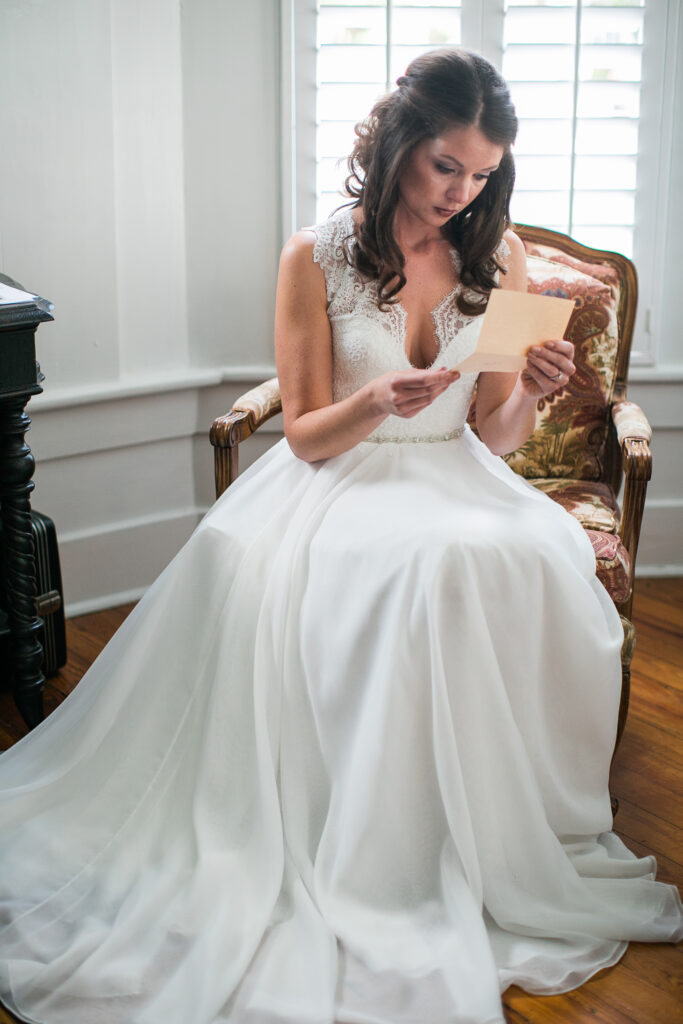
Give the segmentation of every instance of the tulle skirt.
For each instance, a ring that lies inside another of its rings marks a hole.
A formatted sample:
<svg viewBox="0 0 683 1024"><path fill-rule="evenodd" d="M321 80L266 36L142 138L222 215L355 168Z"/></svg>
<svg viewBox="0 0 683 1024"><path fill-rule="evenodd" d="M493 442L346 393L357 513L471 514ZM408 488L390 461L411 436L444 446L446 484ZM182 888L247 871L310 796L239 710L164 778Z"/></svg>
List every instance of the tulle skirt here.
<svg viewBox="0 0 683 1024"><path fill-rule="evenodd" d="M301 462L283 440L247 471L212 508L187 544L154 584L72 694L46 721L0 759L0 998L25 1020L51 1024L486 1024L503 1021L500 992L514 982L537 994L567 991L621 956L629 939L663 941L681 938L681 902L675 889L655 882L653 858L637 859L612 832L608 780L620 695L621 620L595 575L591 546L573 518L510 471L466 430L462 437L438 443L364 444L317 465Z"/></svg>

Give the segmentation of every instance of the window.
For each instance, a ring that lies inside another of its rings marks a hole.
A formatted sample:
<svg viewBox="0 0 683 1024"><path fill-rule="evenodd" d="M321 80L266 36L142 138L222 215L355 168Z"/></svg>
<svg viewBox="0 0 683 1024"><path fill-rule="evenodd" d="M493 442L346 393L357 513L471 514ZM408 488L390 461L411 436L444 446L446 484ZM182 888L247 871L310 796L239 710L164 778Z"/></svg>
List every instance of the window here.
<svg viewBox="0 0 683 1024"><path fill-rule="evenodd" d="M504 26L503 73L509 83L520 119L520 129L515 151L518 176L513 216L521 222L538 223L568 233L588 245L633 255L633 244L644 1L576 0L572 3L541 3L537 0L508 0Z"/></svg>
<svg viewBox="0 0 683 1024"><path fill-rule="evenodd" d="M378 0L374 3L356 4L320 0L317 24L317 124L316 157L317 161L316 220L322 220L340 203L339 188L346 168L338 162L350 152L354 139L353 126L367 114L377 98L393 87L396 79L412 59L427 49L442 45L457 45L462 42L460 3L417 3L413 0Z"/></svg>
<svg viewBox="0 0 683 1024"><path fill-rule="evenodd" d="M654 159L641 120L644 106L660 118L664 64L661 46L666 30L667 0L462 0L458 3L420 0L371 0L365 3L337 0L287 0L285 18L296 66L289 68L296 110L296 153L292 155L290 183L297 213L291 226L322 220L344 200L339 193L346 171L344 159L353 144L353 128L418 53L443 45L464 45L483 53L500 69L509 84L521 123L515 150L517 180L512 209L513 219L554 228L597 248L614 249L634 258L641 277L640 319L636 330L635 361L652 362L649 312L657 278L654 268L657 231L656 197L662 160Z"/></svg>

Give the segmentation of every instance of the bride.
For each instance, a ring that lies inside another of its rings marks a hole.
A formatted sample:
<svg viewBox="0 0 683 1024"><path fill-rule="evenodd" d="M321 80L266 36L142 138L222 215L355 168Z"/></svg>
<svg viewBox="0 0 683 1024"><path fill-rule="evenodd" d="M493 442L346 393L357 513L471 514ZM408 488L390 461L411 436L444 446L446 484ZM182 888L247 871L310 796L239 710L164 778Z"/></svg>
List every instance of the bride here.
<svg viewBox="0 0 683 1024"><path fill-rule="evenodd" d="M276 345L286 435L222 496L62 707L0 760L0 996L21 1021L59 1024L503 1024L501 992L514 982L535 993L562 993L619 959L628 940L671 941L681 937L681 902L675 889L655 882L653 858L636 859L611 831L608 773L620 701L620 617L596 577L591 545L572 517L509 470L498 456L519 447L533 430L535 404L574 373L572 344L554 339L531 351L522 374L481 373L477 384L477 439L465 423L477 375L457 370L474 345L491 288L525 289L524 249L508 225L516 119L505 84L485 59L446 49L419 57L359 127L347 185L352 206L324 224L297 233L283 251L277 298Z"/></svg>

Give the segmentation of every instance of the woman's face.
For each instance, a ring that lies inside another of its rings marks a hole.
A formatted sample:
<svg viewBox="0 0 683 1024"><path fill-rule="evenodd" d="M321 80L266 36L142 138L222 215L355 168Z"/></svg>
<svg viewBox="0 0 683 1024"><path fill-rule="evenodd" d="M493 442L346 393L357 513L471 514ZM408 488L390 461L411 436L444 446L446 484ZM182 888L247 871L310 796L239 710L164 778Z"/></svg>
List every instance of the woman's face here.
<svg viewBox="0 0 683 1024"><path fill-rule="evenodd" d="M489 141L476 126L458 126L446 130L439 137L422 140L414 149L399 182L399 205L403 211L428 226L441 227L453 216L469 205L484 188L491 172L497 169L504 153L504 147Z"/></svg>

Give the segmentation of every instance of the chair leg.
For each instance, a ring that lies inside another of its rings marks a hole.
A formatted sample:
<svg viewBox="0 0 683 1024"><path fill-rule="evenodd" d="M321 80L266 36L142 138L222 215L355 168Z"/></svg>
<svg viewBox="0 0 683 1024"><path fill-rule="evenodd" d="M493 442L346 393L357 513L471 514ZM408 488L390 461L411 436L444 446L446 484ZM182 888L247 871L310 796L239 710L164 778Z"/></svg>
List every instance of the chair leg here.
<svg viewBox="0 0 683 1024"><path fill-rule="evenodd" d="M631 621L622 615L621 619L624 632L624 638L621 650L622 687L615 747L615 752L622 737L626 722L628 712L630 693L630 670L636 642L636 631Z"/></svg>
<svg viewBox="0 0 683 1024"><path fill-rule="evenodd" d="M239 472L238 451L238 446L225 447L216 445L214 448L214 464L215 476L216 498L220 497L230 484L234 482Z"/></svg>
<svg viewBox="0 0 683 1024"><path fill-rule="evenodd" d="M621 619L624 632L624 638L621 650L622 684L616 739L612 759L613 760L622 737L624 730L628 713L630 693L630 669L635 647L636 631L629 619L622 615ZM619 806L618 798L611 796L611 802L612 816L616 816Z"/></svg>

